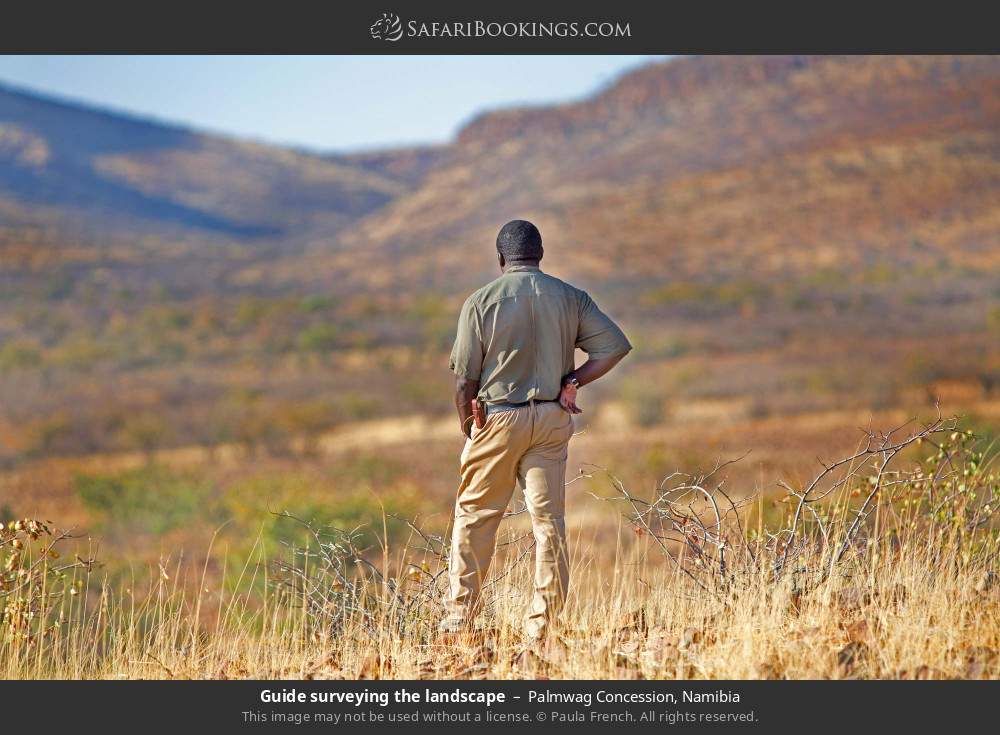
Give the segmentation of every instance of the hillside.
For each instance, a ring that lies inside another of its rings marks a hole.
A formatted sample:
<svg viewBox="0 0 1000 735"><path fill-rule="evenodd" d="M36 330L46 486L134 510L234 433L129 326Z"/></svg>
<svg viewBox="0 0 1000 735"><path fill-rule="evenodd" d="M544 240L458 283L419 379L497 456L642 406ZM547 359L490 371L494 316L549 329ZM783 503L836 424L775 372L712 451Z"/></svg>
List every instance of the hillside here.
<svg viewBox="0 0 1000 735"><path fill-rule="evenodd" d="M0 88L0 460L13 463L42 455L232 442L278 454L340 423L404 414L441 415L449 410L445 352L453 335L455 311L466 293L496 271L492 245L498 225L516 216L537 221L547 245L546 268L591 290L623 323L637 347L627 376L606 381L608 418L650 427L666 421L753 420L813 412L925 406L938 399L976 408L994 399L1000 379L1000 57L750 57L679 58L636 70L585 100L570 104L483 112L445 146L324 156L201 133Z"/></svg>
<svg viewBox="0 0 1000 735"><path fill-rule="evenodd" d="M450 146L338 156L319 156L224 138L0 89L0 210L5 228L63 224L75 240L151 234L279 245L294 256L306 245L312 257L274 269L274 279L310 281L340 272L344 251L377 272L388 264L403 287L419 278L465 289L492 268L489 247L499 221L529 214L539 220L550 244L550 262L572 275L605 279L614 260L629 278L668 272L702 279L763 268L776 274L839 263L859 268L882 251L895 259L915 241L978 268L996 238L1000 61L994 57L704 57L666 61L632 72L588 100L567 105L486 112L469 123ZM573 242L573 258L560 259ZM462 261L471 254L478 269Z"/></svg>
<svg viewBox="0 0 1000 735"><path fill-rule="evenodd" d="M293 240L303 228L338 225L379 207L405 190L405 183L337 158L326 158L268 145L233 140L46 98L0 86L0 201L6 226L56 224L98 237L157 233Z"/></svg>
<svg viewBox="0 0 1000 735"><path fill-rule="evenodd" d="M709 279L754 271L781 275L825 266L864 267L881 254L907 262L914 241L967 267L983 267L997 245L1000 120L1000 59L987 57L709 57L669 61L631 73L589 100L564 106L499 111L481 115L460 133L446 164L434 169L420 187L369 216L343 240L350 247L365 243L374 260L387 250L397 257L425 262L432 252L441 256L434 268L443 287L470 270L462 258L472 256L482 272L490 267L489 253L476 257L499 223L516 214L537 218L549 240L552 262L570 274L604 280L615 262L623 277L645 281L654 275Z"/></svg>

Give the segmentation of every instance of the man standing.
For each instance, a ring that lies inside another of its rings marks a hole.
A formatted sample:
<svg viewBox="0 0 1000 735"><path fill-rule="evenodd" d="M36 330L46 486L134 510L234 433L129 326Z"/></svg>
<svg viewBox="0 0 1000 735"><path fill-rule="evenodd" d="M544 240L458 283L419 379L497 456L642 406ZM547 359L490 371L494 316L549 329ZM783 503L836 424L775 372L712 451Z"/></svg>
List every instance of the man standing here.
<svg viewBox="0 0 1000 735"><path fill-rule="evenodd" d="M565 477L568 442L573 432L572 414L582 412L576 405L576 390L609 372L632 348L625 336L585 292L542 272L538 266L543 254L541 235L532 223L516 219L502 227L496 242L502 276L470 295L462 309L450 364L457 377L455 399L463 433L467 438L461 458L461 480L456 502L449 567L450 586L441 631L447 634L464 630L475 617L481 589L494 552L496 532L518 480L522 485L536 543L533 598L525 620L525 633L532 639L542 638L565 601L569 575L564 516ZM585 350L589 359L574 371L574 348ZM482 426L473 415L473 401L480 401Z"/></svg>

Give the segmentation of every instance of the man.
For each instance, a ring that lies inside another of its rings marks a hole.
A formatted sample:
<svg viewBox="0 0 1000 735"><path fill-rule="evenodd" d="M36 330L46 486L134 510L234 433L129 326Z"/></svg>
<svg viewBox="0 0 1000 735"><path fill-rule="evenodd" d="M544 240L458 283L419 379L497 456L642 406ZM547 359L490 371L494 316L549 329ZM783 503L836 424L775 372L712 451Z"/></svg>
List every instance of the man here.
<svg viewBox="0 0 1000 735"><path fill-rule="evenodd" d="M469 296L462 309L450 364L457 377L455 399L462 430L467 438L461 458L461 480L456 502L449 567L450 586L441 632L454 633L467 628L475 616L481 588L494 552L496 532L518 481L522 485L536 543L533 598L525 620L525 632L530 639L543 638L564 603L569 578L564 515L565 475L568 443L574 429L571 415L582 411L576 406L576 391L610 371L632 347L620 329L601 312L586 293L539 270L543 252L541 235L532 223L516 219L502 227L496 242L501 276ZM585 350L589 358L580 368L574 369L574 348ZM473 402L478 399L485 421L479 428L473 414Z"/></svg>

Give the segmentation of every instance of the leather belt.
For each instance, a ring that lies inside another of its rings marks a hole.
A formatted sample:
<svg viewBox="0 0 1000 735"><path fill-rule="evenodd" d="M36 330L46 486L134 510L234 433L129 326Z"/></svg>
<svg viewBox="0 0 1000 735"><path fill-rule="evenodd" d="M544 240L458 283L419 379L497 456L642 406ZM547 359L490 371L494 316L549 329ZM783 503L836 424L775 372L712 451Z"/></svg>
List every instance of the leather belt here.
<svg viewBox="0 0 1000 735"><path fill-rule="evenodd" d="M503 402L499 403L485 404L486 416L495 413L514 410L528 406L534 403L544 403L557 402L559 399L532 399L522 402Z"/></svg>

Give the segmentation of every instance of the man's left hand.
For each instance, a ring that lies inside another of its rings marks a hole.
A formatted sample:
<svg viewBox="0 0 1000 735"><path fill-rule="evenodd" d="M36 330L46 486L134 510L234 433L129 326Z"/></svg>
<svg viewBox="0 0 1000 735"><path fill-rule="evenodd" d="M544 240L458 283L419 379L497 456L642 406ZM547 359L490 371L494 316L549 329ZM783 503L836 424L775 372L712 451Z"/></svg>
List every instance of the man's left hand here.
<svg viewBox="0 0 1000 735"><path fill-rule="evenodd" d="M559 402L562 408L571 414L578 414L582 413L582 409L577 406L576 401L577 393L578 389L576 383L565 383L562 388L559 397Z"/></svg>

